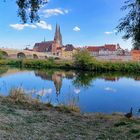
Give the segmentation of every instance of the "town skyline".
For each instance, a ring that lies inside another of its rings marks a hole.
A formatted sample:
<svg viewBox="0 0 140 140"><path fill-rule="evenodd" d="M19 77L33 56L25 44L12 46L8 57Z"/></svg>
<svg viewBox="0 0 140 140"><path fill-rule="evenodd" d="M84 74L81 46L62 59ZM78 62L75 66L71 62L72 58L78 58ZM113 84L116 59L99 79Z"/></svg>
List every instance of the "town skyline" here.
<svg viewBox="0 0 140 140"><path fill-rule="evenodd" d="M122 38L122 34L115 35L116 31L115 28L117 25L119 20L124 14L120 9L124 1L125 0L119 0L119 2L115 2L114 0L110 0L110 3L106 0L102 0L96 1L89 0L86 2L91 4L93 6L80 4L80 0L76 1L69 0L65 4L64 0L60 1L56 0L54 3L54 0L50 0L48 4L44 7L42 7L39 13L41 18L41 23L29 23L22 25L17 16L17 8L14 2L5 2L7 3L1 2L0 8L3 12L0 13L0 15L3 19L0 24L0 30L1 34L0 39L0 47L4 47L20 49L24 49L28 44L31 49L34 46L35 42L39 42L44 40L45 37L46 41L52 40L55 31L55 27L56 23L59 23L63 37L63 44L72 44L76 47L90 46L90 45L94 46L98 46L106 44L115 44L119 43L121 47L125 49L127 48L130 50L132 47L130 40L125 42ZM113 9L112 4L113 3L117 4ZM97 5L101 5L98 8ZM11 12L7 12L9 9ZM109 12L112 11L112 13Z"/></svg>

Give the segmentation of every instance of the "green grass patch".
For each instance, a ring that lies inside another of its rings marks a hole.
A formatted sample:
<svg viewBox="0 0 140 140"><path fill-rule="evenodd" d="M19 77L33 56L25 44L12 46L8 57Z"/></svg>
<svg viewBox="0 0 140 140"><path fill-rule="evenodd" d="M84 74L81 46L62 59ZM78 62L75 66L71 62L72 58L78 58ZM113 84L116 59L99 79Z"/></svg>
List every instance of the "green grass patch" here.
<svg viewBox="0 0 140 140"><path fill-rule="evenodd" d="M138 129L132 129L131 128L130 133L136 134L140 132L140 130Z"/></svg>
<svg viewBox="0 0 140 140"><path fill-rule="evenodd" d="M128 123L123 121L116 123L113 125L116 127L128 125Z"/></svg>

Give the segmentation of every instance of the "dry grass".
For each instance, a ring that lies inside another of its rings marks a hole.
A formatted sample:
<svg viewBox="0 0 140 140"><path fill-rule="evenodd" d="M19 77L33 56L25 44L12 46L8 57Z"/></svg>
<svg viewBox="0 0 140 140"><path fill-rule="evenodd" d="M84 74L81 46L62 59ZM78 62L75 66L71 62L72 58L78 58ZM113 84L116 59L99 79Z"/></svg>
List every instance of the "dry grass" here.
<svg viewBox="0 0 140 140"><path fill-rule="evenodd" d="M11 139L9 140L19 139L28 140L26 139L35 140L59 140L57 139L66 140L123 140L140 140L140 119L138 118L127 119L121 114L106 115L102 114L81 114L72 111L79 111L74 108L67 107L62 105L58 107L53 107L50 103L46 104L39 103L38 101L33 101L30 97L25 94L24 90L20 89L12 89L10 93L9 97L0 97L0 140Z"/></svg>

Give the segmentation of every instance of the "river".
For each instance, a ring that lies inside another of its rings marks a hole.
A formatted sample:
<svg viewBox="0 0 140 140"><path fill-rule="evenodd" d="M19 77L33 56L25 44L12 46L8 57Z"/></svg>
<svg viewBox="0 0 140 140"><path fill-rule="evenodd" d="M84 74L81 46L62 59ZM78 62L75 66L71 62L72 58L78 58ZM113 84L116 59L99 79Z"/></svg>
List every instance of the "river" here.
<svg viewBox="0 0 140 140"><path fill-rule="evenodd" d="M123 113L128 112L132 106L135 115L139 115L138 111L140 107L140 74L132 73L101 73L90 72L68 71L51 69L45 70L39 70L23 69L3 67L4 68L0 68L0 96L8 96L11 89L16 88L22 88L25 90L26 94L30 94L31 97L39 99L42 102L50 102L54 105L62 104L69 105L74 105L79 107L81 112L92 113L98 112L105 113L121 112Z"/></svg>

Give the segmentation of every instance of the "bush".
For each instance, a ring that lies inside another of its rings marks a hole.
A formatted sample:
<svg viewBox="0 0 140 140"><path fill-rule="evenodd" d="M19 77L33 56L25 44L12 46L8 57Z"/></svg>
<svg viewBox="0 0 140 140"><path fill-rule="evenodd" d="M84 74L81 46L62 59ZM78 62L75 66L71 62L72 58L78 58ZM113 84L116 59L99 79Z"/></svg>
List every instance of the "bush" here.
<svg viewBox="0 0 140 140"><path fill-rule="evenodd" d="M111 71L128 72L140 72L140 62L131 62L133 61L127 62L121 62L115 61L117 62L103 61L98 61L91 56L90 55L86 50L83 50L74 55L74 61L66 60L68 61L60 60L55 60L51 58L46 60L39 59L35 60L31 59L22 59L24 60L18 59L0 59L0 65L7 65L19 67L32 68L40 68L38 69L44 68L42 69L51 68L68 69L74 69L91 71L106 72Z"/></svg>
<svg viewBox="0 0 140 140"><path fill-rule="evenodd" d="M84 70L88 70L92 68L93 61L94 59L86 49L84 50L82 50L78 52L73 56L74 58L74 64L76 68L79 68Z"/></svg>

